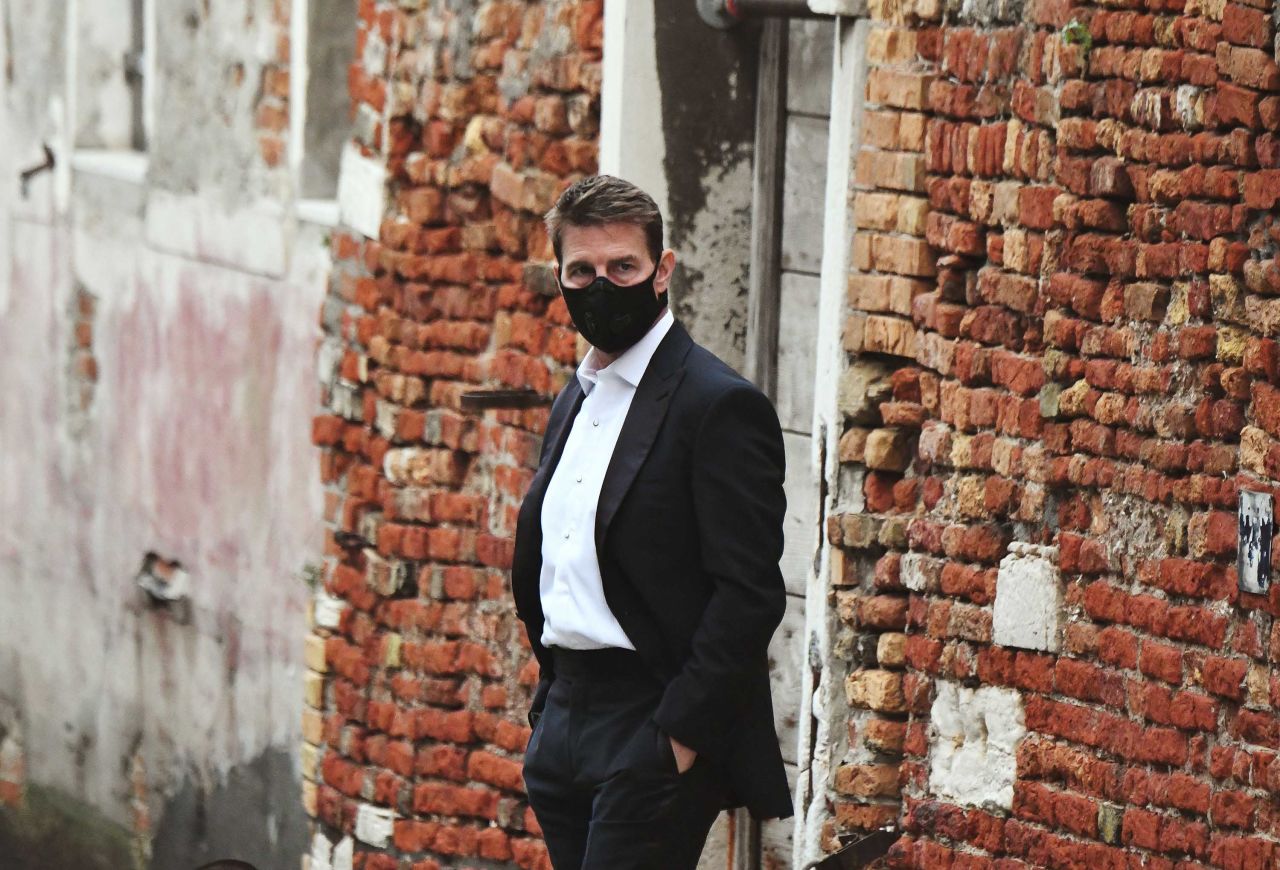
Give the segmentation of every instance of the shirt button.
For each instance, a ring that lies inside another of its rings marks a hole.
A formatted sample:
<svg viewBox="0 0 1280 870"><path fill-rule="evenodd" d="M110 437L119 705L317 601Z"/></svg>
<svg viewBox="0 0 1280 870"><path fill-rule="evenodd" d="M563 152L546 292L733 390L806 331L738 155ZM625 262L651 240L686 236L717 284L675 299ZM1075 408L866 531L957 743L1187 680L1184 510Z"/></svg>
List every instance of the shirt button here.
<svg viewBox="0 0 1280 870"><path fill-rule="evenodd" d="M584 478L580 475L576 477L576 482L581 483L583 479Z"/></svg>
<svg viewBox="0 0 1280 870"><path fill-rule="evenodd" d="M570 537L570 531L566 530L563 535L564 538L567 539Z"/></svg>
<svg viewBox="0 0 1280 870"><path fill-rule="evenodd" d="M595 418L592 422L593 427L594 426L598 426L599 424L599 420Z"/></svg>

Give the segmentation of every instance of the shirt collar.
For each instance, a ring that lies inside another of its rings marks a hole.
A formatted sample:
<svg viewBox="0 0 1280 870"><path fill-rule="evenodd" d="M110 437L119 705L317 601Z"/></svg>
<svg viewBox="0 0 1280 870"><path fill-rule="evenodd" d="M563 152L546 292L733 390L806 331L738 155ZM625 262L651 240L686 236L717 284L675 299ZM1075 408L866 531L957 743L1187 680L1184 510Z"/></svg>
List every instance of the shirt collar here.
<svg viewBox="0 0 1280 870"><path fill-rule="evenodd" d="M589 393L597 382L600 374L614 374L634 387L638 386L656 349L675 321L669 305L660 317L639 341L627 349L607 366L599 367L599 357L595 348L591 347L578 367L576 374L585 393Z"/></svg>

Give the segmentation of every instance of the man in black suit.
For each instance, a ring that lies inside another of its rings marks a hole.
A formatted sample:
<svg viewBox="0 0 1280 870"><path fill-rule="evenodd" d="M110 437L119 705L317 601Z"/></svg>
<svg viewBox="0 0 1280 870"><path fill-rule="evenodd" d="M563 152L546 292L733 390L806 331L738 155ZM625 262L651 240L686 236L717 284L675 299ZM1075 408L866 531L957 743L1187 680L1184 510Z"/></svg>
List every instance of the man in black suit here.
<svg viewBox="0 0 1280 870"><path fill-rule="evenodd" d="M551 409L538 469L519 511L512 570L514 601L541 671L529 714L532 730L523 770L527 793L556 870L682 870L695 867L711 826L721 810L745 805L756 818L787 817L794 811L773 721L767 646L784 613L785 589L778 563L783 552L784 446L776 410L762 392L690 337L665 304L676 255L662 246L662 218L653 200L636 186L609 176L593 176L569 187L546 217L562 295L575 326L592 346Z"/></svg>

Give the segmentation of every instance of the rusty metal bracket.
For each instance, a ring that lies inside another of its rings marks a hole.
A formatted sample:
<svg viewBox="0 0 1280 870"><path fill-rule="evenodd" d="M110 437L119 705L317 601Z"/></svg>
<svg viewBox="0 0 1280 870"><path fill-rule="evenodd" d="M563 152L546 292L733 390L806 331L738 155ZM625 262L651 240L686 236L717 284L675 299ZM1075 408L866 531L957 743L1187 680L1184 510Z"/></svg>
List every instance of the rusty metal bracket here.
<svg viewBox="0 0 1280 870"><path fill-rule="evenodd" d="M814 11L810 6L808 0L697 0L697 8L699 15L705 23L714 28L723 30L731 28L747 20L766 18L822 18L831 16L824 13Z"/></svg>
<svg viewBox="0 0 1280 870"><path fill-rule="evenodd" d="M44 154L44 162L36 166L20 171L20 187L23 198L28 196L30 180L36 175L54 168L56 163L54 152L46 142L43 146Z"/></svg>
<svg viewBox="0 0 1280 870"><path fill-rule="evenodd" d="M553 397L545 396L531 389L504 389L469 391L460 396L461 409L465 412L480 413L488 409L525 409L552 404Z"/></svg>
<svg viewBox="0 0 1280 870"><path fill-rule="evenodd" d="M805 870L864 870L880 866L879 859L883 858L892 846L900 837L900 831L881 829L849 841L842 837L843 847L818 861L807 866Z"/></svg>

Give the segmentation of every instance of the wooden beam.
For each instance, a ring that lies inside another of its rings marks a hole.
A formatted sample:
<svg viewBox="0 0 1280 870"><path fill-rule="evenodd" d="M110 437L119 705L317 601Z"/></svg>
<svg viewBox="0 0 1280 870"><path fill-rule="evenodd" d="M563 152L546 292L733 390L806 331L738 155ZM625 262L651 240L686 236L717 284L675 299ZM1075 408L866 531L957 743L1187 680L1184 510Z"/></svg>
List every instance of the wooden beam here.
<svg viewBox="0 0 1280 870"><path fill-rule="evenodd" d="M772 399L776 400L778 329L780 301L781 244L785 143L788 22L784 19L769 19L763 23L757 84L757 101L753 188L752 231L749 280L748 319L745 374Z"/></svg>
<svg viewBox="0 0 1280 870"><path fill-rule="evenodd" d="M766 19L762 28L757 84L751 243L745 373L771 400L776 401L780 294L782 210L785 153L787 62L789 24L787 19ZM737 809L731 826L733 870L759 870L762 858L761 824L743 809Z"/></svg>

